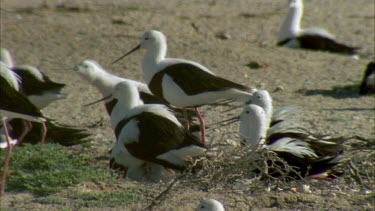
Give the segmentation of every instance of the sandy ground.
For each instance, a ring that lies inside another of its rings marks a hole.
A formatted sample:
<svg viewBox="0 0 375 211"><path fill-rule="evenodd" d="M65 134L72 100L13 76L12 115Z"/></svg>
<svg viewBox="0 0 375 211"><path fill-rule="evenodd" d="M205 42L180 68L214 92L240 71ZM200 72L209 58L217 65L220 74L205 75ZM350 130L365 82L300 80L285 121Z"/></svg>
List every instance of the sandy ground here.
<svg viewBox="0 0 375 211"><path fill-rule="evenodd" d="M122 77L142 81L141 60L145 52L136 52L115 65L111 65L112 61L137 45L143 32L152 29L161 30L168 38L168 56L191 59L205 65L219 75L240 83L269 90L274 100L274 107L289 105L299 105L305 110L304 118L310 129L319 133L346 136L358 135L369 140L374 140L374 113L375 101L373 96L358 96L356 86L361 81L364 68L374 56L374 2L370 0L338 0L332 1L320 0L306 1L302 26L317 26L325 28L335 35L339 41L362 48L362 57L357 60L344 56L320 52L287 49L276 46L277 34L282 21L286 15L288 9L279 9L287 5L287 1L256 0L242 1L205 1L201 0L187 1L139 1L135 0L123 1L118 0L100 1L41 1L1 0L1 46L10 50L14 57L16 64L27 64L38 66L54 80L67 84L65 92L69 94L67 99L54 103L44 110L45 114L62 122L77 125L89 125L103 118L104 126L92 129L94 143L104 154L113 144L114 136L109 126L109 122L103 106L82 107L83 104L96 100L101 97L97 91L81 80L70 68L86 58L96 60L109 71ZM170 196L156 207L157 210L173 210L177 207L191 208L203 197L213 197L219 199L228 210L264 209L271 205L259 203L272 192L253 196L231 190L202 190L196 187L179 186ZM373 197L368 197L362 192L355 193L366 198L365 202L360 204L351 199L353 193L345 193L333 198L324 197L318 189L313 187L313 202L308 206L300 201L294 205L279 207L285 209L370 209L374 204ZM214 122L239 112L218 115L218 109L203 108L207 121ZM214 141L226 131L237 131L237 125L208 133L208 139ZM2 204L3 208L11 208L11 201L18 197L33 197L26 194L9 193L5 198L8 203ZM42 205L30 204L22 204L22 208L49 209ZM137 209L146 205L140 202L131 209ZM259 64L258 68L246 66L251 62ZM339 190L347 190L344 186ZM228 139L235 138L229 135Z"/></svg>

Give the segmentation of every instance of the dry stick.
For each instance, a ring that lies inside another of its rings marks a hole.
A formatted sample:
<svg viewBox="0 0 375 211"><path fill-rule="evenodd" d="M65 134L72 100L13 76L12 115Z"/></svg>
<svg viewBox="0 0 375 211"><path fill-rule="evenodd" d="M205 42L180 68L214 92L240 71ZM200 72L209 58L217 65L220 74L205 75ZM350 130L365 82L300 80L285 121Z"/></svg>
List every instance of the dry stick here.
<svg viewBox="0 0 375 211"><path fill-rule="evenodd" d="M152 210L152 209L157 203L156 201L161 199L164 196L169 193L172 188L175 184L186 176L187 176L190 171L191 173L192 168L196 165L192 165L188 170L184 171L181 175L177 177L170 183L166 189L159 194L153 199L152 200L151 204L147 206L144 210ZM161 202L160 200L159 203Z"/></svg>
<svg viewBox="0 0 375 211"><path fill-rule="evenodd" d="M352 161L349 161L348 164L350 168L350 172L353 178L361 185L367 188L371 188L369 187L365 184L364 184L362 179L359 173L359 170L358 169Z"/></svg>

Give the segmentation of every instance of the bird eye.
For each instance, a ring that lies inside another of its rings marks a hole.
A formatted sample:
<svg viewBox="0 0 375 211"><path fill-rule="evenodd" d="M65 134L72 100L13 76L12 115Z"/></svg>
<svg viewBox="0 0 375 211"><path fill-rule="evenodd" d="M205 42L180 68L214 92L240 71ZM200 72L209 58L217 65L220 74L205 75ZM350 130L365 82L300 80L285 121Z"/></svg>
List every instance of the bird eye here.
<svg viewBox="0 0 375 211"><path fill-rule="evenodd" d="M259 98L257 99L261 99L262 96L260 95L256 96Z"/></svg>
<svg viewBox="0 0 375 211"><path fill-rule="evenodd" d="M145 40L149 40L149 38L147 37L145 37Z"/></svg>
<svg viewBox="0 0 375 211"><path fill-rule="evenodd" d="M246 111L247 114L251 113L249 112L251 111Z"/></svg>

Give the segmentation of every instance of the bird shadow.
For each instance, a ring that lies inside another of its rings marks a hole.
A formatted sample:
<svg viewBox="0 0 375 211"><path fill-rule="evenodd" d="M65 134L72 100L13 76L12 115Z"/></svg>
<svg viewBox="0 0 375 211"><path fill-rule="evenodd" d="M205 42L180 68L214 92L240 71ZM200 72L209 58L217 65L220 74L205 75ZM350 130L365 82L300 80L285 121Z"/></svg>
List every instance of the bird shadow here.
<svg viewBox="0 0 375 211"><path fill-rule="evenodd" d="M331 89L325 90L327 89L310 89L312 90L302 89L296 91L306 96L310 96L321 95L337 99L355 98L359 98L363 96L359 94L359 86L357 85L346 85L344 86L335 86Z"/></svg>

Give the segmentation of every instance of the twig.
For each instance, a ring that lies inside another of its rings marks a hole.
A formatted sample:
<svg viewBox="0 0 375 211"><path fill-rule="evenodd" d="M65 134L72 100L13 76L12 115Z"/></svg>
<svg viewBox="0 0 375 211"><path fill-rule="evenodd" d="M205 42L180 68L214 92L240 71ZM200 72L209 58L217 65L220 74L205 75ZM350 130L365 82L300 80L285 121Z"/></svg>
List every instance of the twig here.
<svg viewBox="0 0 375 211"><path fill-rule="evenodd" d="M152 210L154 206L161 202L161 201L159 201L162 197L168 194L174 185L179 181L188 175L196 165L198 163L196 162L195 162L179 176L174 179L168 186L165 190L160 193L153 199L152 200L151 204L150 204L143 210ZM158 200L159 202L157 202Z"/></svg>

